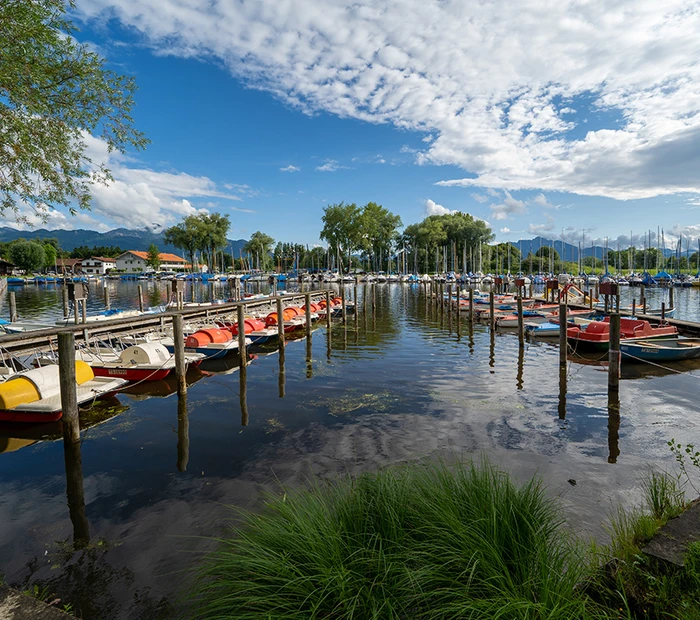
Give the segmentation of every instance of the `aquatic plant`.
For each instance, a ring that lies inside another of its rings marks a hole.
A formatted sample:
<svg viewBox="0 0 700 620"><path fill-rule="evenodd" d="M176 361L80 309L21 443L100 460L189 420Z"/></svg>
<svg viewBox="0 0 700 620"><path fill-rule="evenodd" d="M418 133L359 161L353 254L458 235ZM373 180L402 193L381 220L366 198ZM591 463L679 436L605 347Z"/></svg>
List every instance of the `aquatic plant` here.
<svg viewBox="0 0 700 620"><path fill-rule="evenodd" d="M314 482L311 489L288 492L280 497L269 497L261 513L242 512L240 526L235 526L203 564L190 599L189 615L198 618L276 619L297 618L371 619L396 618L555 618L609 617L576 588L584 573L583 552L565 532L558 507L536 479L518 488L505 474L485 462L478 464L411 464L330 482Z"/></svg>

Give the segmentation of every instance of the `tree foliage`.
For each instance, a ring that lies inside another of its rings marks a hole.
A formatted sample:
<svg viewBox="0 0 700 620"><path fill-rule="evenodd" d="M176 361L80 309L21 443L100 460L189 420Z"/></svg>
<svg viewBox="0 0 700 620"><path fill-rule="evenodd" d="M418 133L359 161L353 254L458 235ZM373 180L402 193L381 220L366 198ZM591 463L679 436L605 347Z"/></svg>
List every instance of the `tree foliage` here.
<svg viewBox="0 0 700 620"><path fill-rule="evenodd" d="M57 248L52 244L45 241L43 243L43 247L45 254L45 267L51 267L56 264L57 254Z"/></svg>
<svg viewBox="0 0 700 620"><path fill-rule="evenodd" d="M272 251L272 246L274 243L274 239L261 231L257 231L252 234L250 240L243 246L243 251L247 253L252 257L253 263L261 269L265 269L269 266L272 259L271 255Z"/></svg>
<svg viewBox="0 0 700 620"><path fill-rule="evenodd" d="M85 245L74 247L70 253L69 257L83 259L95 256L111 258L114 258L120 255L124 252L119 246L95 246L89 247Z"/></svg>
<svg viewBox="0 0 700 620"><path fill-rule="evenodd" d="M86 135L97 131L110 150L124 151L129 146L143 148L147 142L143 134L134 128L130 112L134 104L133 95L136 89L133 79L113 72L105 67L106 61L69 35L76 30L66 16L67 3L63 0L3 0L0 4L0 213L13 211L18 219L28 219L22 213L21 206L29 206L42 218L47 219L49 209L59 205L67 206L75 214L74 201L81 209L90 207L90 183L110 181L109 170L92 162L86 152Z"/></svg>
<svg viewBox="0 0 700 620"><path fill-rule="evenodd" d="M191 265L194 266L194 261L195 253L203 246L204 240L200 221L198 216L192 215L186 217L178 224L165 230L163 234L163 239L166 244L172 245L186 252Z"/></svg>
<svg viewBox="0 0 700 620"><path fill-rule="evenodd" d="M41 270L44 266L46 261L46 256L43 244L32 241L20 240L13 244L10 250L10 259L18 268L29 272Z"/></svg>
<svg viewBox="0 0 700 620"><path fill-rule="evenodd" d="M164 243L177 247L187 253L190 263L194 265L195 254L199 251L207 255L210 264L214 269L217 263L216 258L217 252L226 246L230 222L228 214L222 215L218 213L208 214L187 215L180 223L165 230L163 234Z"/></svg>
<svg viewBox="0 0 700 620"><path fill-rule="evenodd" d="M160 254L159 248L154 244L150 244L148 249L147 254L146 264L150 267L155 271L159 270L161 265Z"/></svg>

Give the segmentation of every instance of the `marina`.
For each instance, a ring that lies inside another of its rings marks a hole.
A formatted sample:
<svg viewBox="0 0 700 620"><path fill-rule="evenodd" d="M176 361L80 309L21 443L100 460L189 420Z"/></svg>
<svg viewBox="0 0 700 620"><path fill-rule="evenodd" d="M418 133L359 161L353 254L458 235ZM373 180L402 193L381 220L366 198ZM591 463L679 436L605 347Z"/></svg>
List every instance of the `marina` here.
<svg viewBox="0 0 700 620"><path fill-rule="evenodd" d="M211 539L234 516L229 506L256 507L265 492L308 484L309 477L361 472L408 460L487 454L519 480L537 473L561 498L573 527L585 535L605 541L605 524L614 505L633 506L640 498L640 471L673 461L665 441L677 436L700 442L700 423L690 416L700 360L646 364L621 362L619 388L609 390L608 354L576 355L569 348L563 365L557 338L525 337L521 347L517 327L497 327L496 302L490 300L489 289L462 289L458 312L456 285L390 282L336 284L290 282L270 300L270 283L249 284L245 313L285 315L284 307L329 298L348 302L300 330L285 331L283 339L245 346L247 355L206 360L187 369L185 393L175 375L129 384L115 395L80 411L80 442L63 442L65 420L33 425L3 422L0 428L0 467L3 573L12 585L44 584L91 618L166 618L178 608L178 594L190 581L188 566L215 543ZM138 331L160 330L180 314L186 324L209 324L224 329L243 324L242 334L280 331L280 325L261 327L265 320L238 318L242 303L212 303L229 298L229 285L193 282L183 295L198 305L159 314L52 328L53 333L72 331L79 350L86 326L89 340L109 334L133 346ZM61 318L62 288L23 287L15 289L18 318L45 324ZM171 282L107 282L112 309L139 310L139 284L148 306L166 305L172 296ZM689 288L675 291L676 322L694 325L699 317L700 290ZM1 337L2 351L16 354L22 338L36 348L43 337L27 332ZM649 308L668 302L668 290L647 289ZM87 315L105 311L103 295L88 297ZM473 308L495 309L480 320L463 309L477 295ZM518 315L517 295L501 312ZM620 305L632 304L632 296L623 289ZM532 310L537 302L522 300Z"/></svg>

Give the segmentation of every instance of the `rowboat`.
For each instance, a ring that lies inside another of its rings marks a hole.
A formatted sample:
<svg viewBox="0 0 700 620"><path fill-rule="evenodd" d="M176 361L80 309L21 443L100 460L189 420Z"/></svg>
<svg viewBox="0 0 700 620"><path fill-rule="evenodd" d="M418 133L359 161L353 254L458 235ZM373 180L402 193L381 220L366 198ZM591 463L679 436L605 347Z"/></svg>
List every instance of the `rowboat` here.
<svg viewBox="0 0 700 620"><path fill-rule="evenodd" d="M668 338L670 339L645 340L633 342L624 341L619 344L623 360L631 362L638 361L661 361L666 362L681 361L700 357L700 339L696 338L680 339Z"/></svg>
<svg viewBox="0 0 700 620"><path fill-rule="evenodd" d="M527 334L538 337L558 337L560 333L560 325L557 323L548 322L542 323L536 323L528 322L523 325Z"/></svg>
<svg viewBox="0 0 700 620"><path fill-rule="evenodd" d="M575 325L567 329L567 337L573 347L591 350L605 351L609 350L610 324L610 316L601 321L594 321L585 326ZM652 326L648 321L624 317L620 317L620 340L644 341L659 338L677 338L678 332L677 327L668 325Z"/></svg>
<svg viewBox="0 0 700 620"><path fill-rule="evenodd" d="M58 420L62 416L58 365L53 364L43 367L20 372L10 377L0 385L0 420L16 422L45 422ZM122 378L96 377L89 365L83 361L76 360L76 381L78 406L113 393L128 382Z"/></svg>

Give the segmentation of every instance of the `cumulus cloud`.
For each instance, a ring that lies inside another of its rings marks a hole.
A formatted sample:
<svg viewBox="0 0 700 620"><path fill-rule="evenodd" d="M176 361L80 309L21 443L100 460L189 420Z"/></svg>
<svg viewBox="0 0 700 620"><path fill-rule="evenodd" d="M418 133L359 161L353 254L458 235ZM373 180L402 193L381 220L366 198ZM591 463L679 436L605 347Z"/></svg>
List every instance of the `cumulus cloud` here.
<svg viewBox="0 0 700 620"><path fill-rule="evenodd" d="M418 0L327 0L287 0L283 3L170 0L147 3L136 0L78 0L84 19L116 18L139 31L156 53L211 59L227 66L231 73L251 87L265 90L307 113L323 112L417 131L436 137L415 155L419 163L452 164L467 171L463 178L444 179L442 185L570 192L627 199L682 192L700 193L700 115L697 103L700 98L700 5L682 0L621 0L617 2L564 0L544 5L540 0L495 0L485 3L446 2L429 4ZM572 133L577 122L592 131Z"/></svg>
<svg viewBox="0 0 700 620"><path fill-rule="evenodd" d="M285 167L281 167L279 170L283 172L296 172L300 171L300 168L291 164Z"/></svg>
<svg viewBox="0 0 700 620"><path fill-rule="evenodd" d="M334 172L341 169L347 169L347 167L339 164L336 160L331 159L327 159L322 165L316 167L316 171L327 172Z"/></svg>
<svg viewBox="0 0 700 620"><path fill-rule="evenodd" d="M447 208L442 205L435 203L432 199L427 199L424 204L426 216L437 215L444 215L458 212L455 210L451 210Z"/></svg>
<svg viewBox="0 0 700 620"><path fill-rule="evenodd" d="M502 220L507 219L512 216L521 215L527 212L525 204L523 201L515 199L508 191L504 191L502 200L497 204L493 204L489 205L494 220Z"/></svg>
<svg viewBox="0 0 700 620"><path fill-rule="evenodd" d="M504 227L500 229L500 232L504 234L508 234L512 232L512 230L511 229L507 227Z"/></svg>

